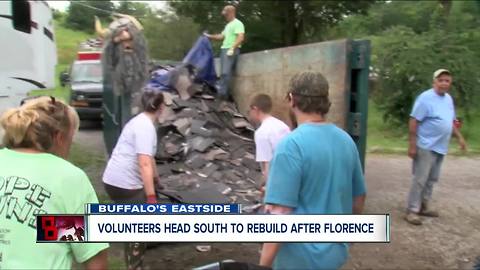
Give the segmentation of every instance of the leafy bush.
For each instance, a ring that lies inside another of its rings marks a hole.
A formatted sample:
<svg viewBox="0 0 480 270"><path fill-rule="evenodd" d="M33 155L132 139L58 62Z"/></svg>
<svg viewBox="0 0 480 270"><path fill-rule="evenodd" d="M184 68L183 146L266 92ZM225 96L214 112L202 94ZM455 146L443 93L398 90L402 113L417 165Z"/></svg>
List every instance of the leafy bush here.
<svg viewBox="0 0 480 270"><path fill-rule="evenodd" d="M98 0L94 1L70 1L70 5L67 11L67 14L65 20L65 25L69 28L73 30L79 30L91 33L95 32L94 31L94 16L98 16L101 20L109 20L109 13L113 12L114 6L112 2L108 0Z"/></svg>
<svg viewBox="0 0 480 270"><path fill-rule="evenodd" d="M463 116L468 120L473 108L479 103L479 97L476 93L476 88L480 81L480 74L476 66L480 59L480 33L477 28L480 23L480 2L468 1L442 1L378 1L369 9L367 15L357 15L349 16L337 26L329 29L327 35L328 39L349 38L371 39L372 43L372 71L371 75L372 81L370 95L374 100L377 107L382 112L384 120L388 120L392 127L402 127L406 125L412 104L417 95L423 91L431 88L433 72L440 68L448 68L453 74L453 85L451 93L455 100L458 115Z"/></svg>
<svg viewBox="0 0 480 270"><path fill-rule="evenodd" d="M475 54L458 38L458 34L452 34L440 29L417 35L411 28L400 26L387 30L381 39L377 39L374 45L376 49L376 55L374 59L374 65L379 71L379 83L382 91L378 91L375 100L378 106L384 113L384 119L395 125L402 125L406 124L413 102L417 95L427 89L431 88L433 72L440 68L449 69L453 75L453 85L450 92L454 99L457 107L464 108L467 117L471 109L475 104L475 89L479 82L480 75L478 71Z"/></svg>
<svg viewBox="0 0 480 270"><path fill-rule="evenodd" d="M149 16L143 20L145 31L145 35L148 41L150 58L164 60L172 60L181 61L193 45L196 40L201 34L200 27L189 18L163 14L163 16Z"/></svg>

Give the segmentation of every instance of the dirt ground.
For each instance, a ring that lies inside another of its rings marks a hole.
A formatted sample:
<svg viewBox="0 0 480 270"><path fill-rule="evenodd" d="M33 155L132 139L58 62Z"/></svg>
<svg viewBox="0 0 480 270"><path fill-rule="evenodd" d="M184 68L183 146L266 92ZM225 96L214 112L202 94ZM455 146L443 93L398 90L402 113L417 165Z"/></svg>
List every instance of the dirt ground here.
<svg viewBox="0 0 480 270"><path fill-rule="evenodd" d="M475 260L480 254L480 157L460 157L448 156L445 161L440 181L436 186L433 203L440 211L441 217L434 219L425 219L424 225L418 227L407 224L403 219L405 201L410 183L411 161L405 156L383 155L367 155L366 166L366 177L368 192L365 213L389 213L391 217L391 244L354 244L351 249L350 258L344 269L472 269ZM258 262L260 245L256 244L212 244L211 251L202 253L195 250L196 244L162 244L147 251L146 262L150 269L189 269L224 259L229 259L254 263ZM75 140L84 149L98 155L104 155L102 132L94 126L80 131ZM99 197L106 197L101 182L101 166L95 166L95 172L90 168L84 168L91 177ZM123 257L122 244L113 244L109 254L121 262Z"/></svg>

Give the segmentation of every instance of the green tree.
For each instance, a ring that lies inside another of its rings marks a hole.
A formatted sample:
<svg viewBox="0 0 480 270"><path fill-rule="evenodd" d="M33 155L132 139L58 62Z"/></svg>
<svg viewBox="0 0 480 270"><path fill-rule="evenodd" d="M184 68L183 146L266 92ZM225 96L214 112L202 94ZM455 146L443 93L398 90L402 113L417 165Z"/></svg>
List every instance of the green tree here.
<svg viewBox="0 0 480 270"><path fill-rule="evenodd" d="M344 38L367 38L372 40L372 65L375 71L372 75L375 87L371 93L377 106L381 109L385 119L397 127L405 127L414 100L420 92L431 87L433 71L440 68L446 68L452 71L454 79L451 93L455 99L458 115L468 118L473 108L479 104L479 96L474 89L480 80L480 71L475 67L480 60L480 34L477 29L480 22L480 13L476 2L470 1L456 1L443 0L439 1L418 1L414 2L400 1L378 2L369 9L368 14L350 16L338 25L328 30L328 37L333 39Z"/></svg>
<svg viewBox="0 0 480 270"><path fill-rule="evenodd" d="M119 13L131 15L139 20L143 20L147 16L151 14L152 12L148 4L140 2L124 1L120 1L120 2L116 8L115 6L115 11Z"/></svg>
<svg viewBox="0 0 480 270"><path fill-rule="evenodd" d="M440 68L448 68L453 74L453 85L451 91L457 107L463 108L466 117L476 103L477 96L475 90L480 75L477 68L477 60L473 51L468 48L461 40L457 39L455 34L449 33L442 29L435 30L419 35L409 28L402 26L398 26L386 31L382 38L374 45L377 51L374 60L374 65L379 70L380 90L375 97L376 104L383 110L385 119L390 121L394 126L405 126L414 100L420 92L431 87L433 71Z"/></svg>
<svg viewBox="0 0 480 270"><path fill-rule="evenodd" d="M54 20L59 21L63 19L65 15L66 14L56 9L52 9L53 17Z"/></svg>
<svg viewBox="0 0 480 270"><path fill-rule="evenodd" d="M98 0L94 1L70 1L70 5L67 11L67 15L65 21L65 25L69 28L76 30L80 30L85 31L92 33L94 30L94 16L97 16L101 19L109 20L110 14L114 11L114 6L112 2L108 0Z"/></svg>
<svg viewBox="0 0 480 270"><path fill-rule="evenodd" d="M233 3L237 5L238 17L245 23L247 41L244 47L245 52L300 44L307 42L322 40L322 31L339 22L346 16L358 13L364 13L374 1L317 1L313 0L305 1L294 0L283 1L279 0L265 1L249 1L245 0L233 1L199 1L171 0L170 5L177 14L191 18L203 28L212 32L219 32L223 29L225 22L220 14L224 5Z"/></svg>
<svg viewBox="0 0 480 270"><path fill-rule="evenodd" d="M143 20L145 35L148 41L150 57L159 60L173 60L178 61L183 59L201 33L200 27L190 18L187 18L170 13L159 12L157 13L152 13Z"/></svg>
<svg viewBox="0 0 480 270"><path fill-rule="evenodd" d="M368 10L367 14L354 15L348 17L337 26L329 29L327 36L329 38L348 37L353 38L362 37L379 34L384 31L394 26L405 26L411 28L414 32L419 34L429 30L432 14L438 4L436 1L419 1L415 2L407 1L390 1L388 2L377 2Z"/></svg>

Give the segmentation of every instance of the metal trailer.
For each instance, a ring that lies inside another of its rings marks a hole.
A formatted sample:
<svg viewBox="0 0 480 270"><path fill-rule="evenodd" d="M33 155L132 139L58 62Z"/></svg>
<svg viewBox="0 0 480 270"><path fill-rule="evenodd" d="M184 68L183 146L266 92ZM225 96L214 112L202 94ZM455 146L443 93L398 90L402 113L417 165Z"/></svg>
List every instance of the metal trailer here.
<svg viewBox="0 0 480 270"><path fill-rule="evenodd" d="M1 39L0 62L0 114L5 110L9 108L18 106L21 100L25 98L28 92L35 89L50 88L54 87L55 81L55 66L57 62L56 49L54 35L52 11L46 1L34 1L16 0L14 1L0 1L0 35Z"/></svg>
<svg viewBox="0 0 480 270"><path fill-rule="evenodd" d="M332 106L327 118L349 133L357 145L363 165L364 164L366 147L368 104L368 86L370 55L370 42L366 40L348 40L343 40L323 42L243 54L239 58L234 76L233 87L234 98L241 112L245 113L248 109L248 103L251 97L259 93L269 94L274 100L273 114L288 122L288 112L285 101L285 96L288 91L288 82L295 73L308 70L321 72L329 81ZM110 154L121 131L122 127L133 113L130 104L132 97L128 95L115 97L112 86L112 74L104 73L104 141Z"/></svg>

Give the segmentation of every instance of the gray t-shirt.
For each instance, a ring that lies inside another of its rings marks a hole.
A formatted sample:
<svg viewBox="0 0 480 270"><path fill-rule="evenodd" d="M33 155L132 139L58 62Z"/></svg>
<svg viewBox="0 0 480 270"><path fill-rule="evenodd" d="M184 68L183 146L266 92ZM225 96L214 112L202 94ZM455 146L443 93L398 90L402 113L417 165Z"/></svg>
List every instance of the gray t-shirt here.
<svg viewBox="0 0 480 270"><path fill-rule="evenodd" d="M140 189L144 187L139 168L138 159L138 154L144 154L154 157L157 149L157 136L155 127L151 119L145 113L141 113L130 120L124 127L105 170L103 177L103 182L110 185L126 189Z"/></svg>

